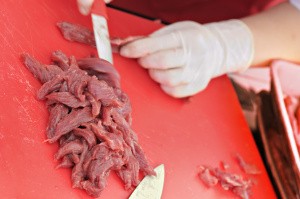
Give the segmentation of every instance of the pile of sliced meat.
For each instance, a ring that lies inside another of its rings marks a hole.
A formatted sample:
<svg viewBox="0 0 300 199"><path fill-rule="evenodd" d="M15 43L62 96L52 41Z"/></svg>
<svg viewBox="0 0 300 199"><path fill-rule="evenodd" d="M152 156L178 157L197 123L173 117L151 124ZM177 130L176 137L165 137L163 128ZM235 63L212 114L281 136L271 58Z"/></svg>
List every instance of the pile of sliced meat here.
<svg viewBox="0 0 300 199"><path fill-rule="evenodd" d="M73 187L83 189L90 195L97 198L106 185L107 178L111 171L115 171L125 184L125 188L129 189L139 184L139 172L142 171L146 175L155 175L154 170L148 163L142 150L138 143L136 134L131 128L131 106L128 97L120 88L119 75L111 64L103 60L96 58L88 58L76 60L74 56L68 57L60 51L54 51L51 56L52 64L48 65L42 64L26 53L22 55L22 60L26 66L41 83L43 83L37 94L38 100L45 100L50 114L47 130L47 141L50 143L59 142L59 149L55 155L55 159L60 160L59 168L68 168L72 169L72 178Z"/></svg>

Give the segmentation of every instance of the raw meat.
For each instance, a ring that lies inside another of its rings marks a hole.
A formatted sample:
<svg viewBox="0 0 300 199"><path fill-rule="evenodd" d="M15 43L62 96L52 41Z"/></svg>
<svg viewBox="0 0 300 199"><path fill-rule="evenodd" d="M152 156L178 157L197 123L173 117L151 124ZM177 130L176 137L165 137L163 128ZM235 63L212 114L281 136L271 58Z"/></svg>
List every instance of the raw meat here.
<svg viewBox="0 0 300 199"><path fill-rule="evenodd" d="M261 174L261 172L255 165L247 163L242 157L241 155L237 154L236 157L237 162L240 167L246 174L250 174L254 175Z"/></svg>
<svg viewBox="0 0 300 199"><path fill-rule="evenodd" d="M204 184L208 187L213 187L217 185L218 183L224 190L228 190L231 191L236 195L243 199L248 199L250 198L251 190L252 185L253 187L253 182L252 180L244 179L241 175L235 174L233 174L227 171L222 170L218 168L212 168L205 166L201 165L199 169L199 177Z"/></svg>
<svg viewBox="0 0 300 199"><path fill-rule="evenodd" d="M57 25L60 30L62 33L65 39L76 42L86 44L91 46L96 47L96 43L94 38L94 34L91 30L86 27L76 24L68 22L58 22ZM119 53L120 47L135 40L145 38L145 36L130 36L125 38L115 37L111 38L110 41L112 49L112 52L117 53Z"/></svg>
<svg viewBox="0 0 300 199"><path fill-rule="evenodd" d="M72 183L74 188L84 189L90 195L97 198L106 185L106 181L111 171L115 171L119 177L123 180L126 189L130 189L138 185L140 170L145 175L156 175L153 169L149 164L142 149L137 142L137 136L131 128L131 105L128 97L120 88L120 78L118 73L110 63L96 58L88 58L77 60L72 55L69 59L62 51L54 51L51 57L53 65L43 65L28 54L22 54L22 61L38 80L43 84L37 94L37 98L41 100L45 100L50 114L47 130L47 141L51 143L58 142L60 147L58 151L55 155L55 159L61 161L56 168L72 168ZM60 26L64 28L69 27L69 24L63 23ZM82 34L82 38L88 35L86 31L86 34ZM73 36L72 32L66 35Z"/></svg>
<svg viewBox="0 0 300 199"><path fill-rule="evenodd" d="M76 42L82 43L93 46L96 46L96 44L93 32L87 28L80 25L67 22L58 22L57 25L62 33L65 39Z"/></svg>

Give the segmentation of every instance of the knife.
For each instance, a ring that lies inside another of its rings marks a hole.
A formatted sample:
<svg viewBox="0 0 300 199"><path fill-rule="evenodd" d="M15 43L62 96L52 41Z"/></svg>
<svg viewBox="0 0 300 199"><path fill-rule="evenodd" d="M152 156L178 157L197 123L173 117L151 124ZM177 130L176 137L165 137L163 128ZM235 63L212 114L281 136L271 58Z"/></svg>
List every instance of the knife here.
<svg viewBox="0 0 300 199"><path fill-rule="evenodd" d="M161 199L162 192L164 183L164 165L162 164L157 167L153 170L156 172L156 176L146 176L140 183L133 192L128 199Z"/></svg>
<svg viewBox="0 0 300 199"><path fill-rule="evenodd" d="M103 59L111 63L113 63L112 56L112 51L110 43L109 34L107 23L107 19L106 6L104 0L95 0L93 6L91 10L91 15L94 33L96 44L98 54L99 58Z"/></svg>

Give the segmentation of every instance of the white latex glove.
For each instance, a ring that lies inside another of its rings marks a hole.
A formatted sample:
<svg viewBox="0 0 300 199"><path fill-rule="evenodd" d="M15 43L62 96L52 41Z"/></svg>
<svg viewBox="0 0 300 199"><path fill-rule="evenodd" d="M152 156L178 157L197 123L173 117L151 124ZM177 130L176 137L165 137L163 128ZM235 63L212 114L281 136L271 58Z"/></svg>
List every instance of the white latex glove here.
<svg viewBox="0 0 300 199"><path fill-rule="evenodd" d="M140 65L149 70L150 77L160 84L162 89L168 94L174 97L185 97L193 95L203 90L208 84L211 78L219 76L229 72L244 71L251 63L253 58L254 50L252 34L246 24L239 20L230 20L221 22L213 23L202 25L195 22L188 21L178 22L160 29L145 38L134 41L122 47L120 53L123 56L131 58L137 58Z"/></svg>
<svg viewBox="0 0 300 199"><path fill-rule="evenodd" d="M84 15L88 15L90 12L92 6L94 2L94 0L77 0L78 10L79 8L80 13ZM102 0L106 3L109 3L113 0Z"/></svg>

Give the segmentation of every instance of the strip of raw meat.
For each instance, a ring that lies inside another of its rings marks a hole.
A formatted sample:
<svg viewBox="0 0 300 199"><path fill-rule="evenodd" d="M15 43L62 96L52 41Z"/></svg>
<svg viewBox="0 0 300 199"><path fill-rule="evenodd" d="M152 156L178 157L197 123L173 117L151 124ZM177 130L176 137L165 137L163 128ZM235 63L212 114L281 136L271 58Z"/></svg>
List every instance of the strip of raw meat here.
<svg viewBox="0 0 300 199"><path fill-rule="evenodd" d="M83 181L86 174L83 169L83 165L84 159L85 159L88 152L88 147L85 141L82 142L83 148L82 153L81 153L79 162L73 167L72 172L72 180L73 188L82 188L81 183Z"/></svg>
<svg viewBox="0 0 300 199"><path fill-rule="evenodd" d="M77 140L72 141L68 143L61 147L55 155L55 159L58 160L60 159L64 156L68 154L75 153L73 154L78 154L82 153L83 149L83 145L80 140L77 139Z"/></svg>
<svg viewBox="0 0 300 199"><path fill-rule="evenodd" d="M119 106L119 110L118 110L123 116L129 125L131 125L132 121L131 114L132 110L130 102L128 95L123 92L119 89L115 89L115 92L123 104L120 108Z"/></svg>
<svg viewBox="0 0 300 199"><path fill-rule="evenodd" d="M95 145L90 151L86 159L84 160L83 167L84 170L87 171L90 163L92 160L101 159L109 159L109 158L111 155L110 151L108 147L105 143L101 143L96 145Z"/></svg>
<svg viewBox="0 0 300 199"><path fill-rule="evenodd" d="M76 56L70 56L69 60L70 64L70 68L79 68L77 61L75 57Z"/></svg>
<svg viewBox="0 0 300 199"><path fill-rule="evenodd" d="M43 84L42 87L38 90L37 97L40 100L44 100L46 96L47 95L52 92L57 91L59 90L61 86L63 81L64 81L63 77L59 75L57 75L49 81Z"/></svg>
<svg viewBox="0 0 300 199"><path fill-rule="evenodd" d="M54 136L54 134L56 126L61 119L65 117L68 113L68 108L61 104L57 104L52 107L49 107L48 109L50 113L48 122L47 131L47 138L50 139Z"/></svg>
<svg viewBox="0 0 300 199"><path fill-rule="evenodd" d="M86 108L75 110L75 109L71 111L71 113L66 116L58 123L56 128L55 130L54 137L51 137L53 138L46 140L51 143L52 143L58 140L61 136L66 134L75 128L79 127L82 123L88 122L94 119L94 118L91 113L91 108L89 107L84 107Z"/></svg>
<svg viewBox="0 0 300 199"><path fill-rule="evenodd" d="M65 71L69 69L70 68L69 61L68 57L61 51L59 50L55 51L54 51L51 56L51 60L58 65L61 69Z"/></svg>
<svg viewBox="0 0 300 199"><path fill-rule="evenodd" d="M80 100L83 101L85 101L85 95L83 95L83 92L90 78L86 73L86 72L81 70L78 68L71 68L65 73L64 78L66 80L68 88L68 91L71 93Z"/></svg>
<svg viewBox="0 0 300 199"><path fill-rule="evenodd" d="M91 130L87 129L76 128L74 129L73 130L73 134L77 136L81 137L85 139L90 149L91 148L95 145L96 145L96 138L94 134Z"/></svg>
<svg viewBox="0 0 300 199"><path fill-rule="evenodd" d="M71 154L67 155L71 157L70 158L74 164L80 163L79 162L80 160L79 155L75 153L76 151L77 150L73 150Z"/></svg>
<svg viewBox="0 0 300 199"><path fill-rule="evenodd" d="M118 73L112 65L112 64L105 60L94 58L86 58L82 59L79 59L78 62L79 67L83 70L87 71L90 76L91 76L95 75L99 80L103 80L107 82L108 85L113 87L118 88L120 87L120 77Z"/></svg>
<svg viewBox="0 0 300 199"><path fill-rule="evenodd" d="M62 72L62 71L58 66L54 65L44 65L42 64L27 53L25 53L21 55L21 58L26 67L34 74L35 78L36 78L42 83L44 83L50 80L54 77Z"/></svg>
<svg viewBox="0 0 300 199"><path fill-rule="evenodd" d="M114 121L117 125L117 129L118 129L123 133L123 137L126 143L130 146L133 151L135 154L134 149L135 151L134 142L137 142L137 137L135 133L133 132L131 128L129 128L129 125L125 119L121 114L116 111L116 109L113 109L112 113L112 117Z"/></svg>
<svg viewBox="0 0 300 199"><path fill-rule="evenodd" d="M93 32L88 29L87 28L77 24L73 24L68 22L58 22L57 25L66 40L82 43L93 46L96 46L95 40Z"/></svg>
<svg viewBox="0 0 300 199"><path fill-rule="evenodd" d="M151 167L146 159L146 158L142 149L137 143L134 143L135 151L134 155L139 163L140 169L144 172L145 172L146 175L155 175L155 173L152 167Z"/></svg>
<svg viewBox="0 0 300 199"><path fill-rule="evenodd" d="M95 185L89 181L87 180L82 182L81 183L81 187L91 196L97 198L99 197L101 192L102 192L103 189L99 188Z"/></svg>
<svg viewBox="0 0 300 199"><path fill-rule="evenodd" d="M128 190L132 188L133 186L137 186L139 183L140 182L138 178L139 168L139 164L137 160L132 156L130 156L128 161L125 166L122 167L121 170L119 170L117 174L118 174L121 179L122 179L125 184L125 189Z"/></svg>
<svg viewBox="0 0 300 199"><path fill-rule="evenodd" d="M68 143L77 139L79 138L72 133L68 133L68 134L61 136L59 140L59 146L61 147Z"/></svg>
<svg viewBox="0 0 300 199"><path fill-rule="evenodd" d="M92 106L92 112L93 116L96 116L100 114L101 106L101 102L96 100L94 96L88 92L85 92L86 97L88 101L89 101Z"/></svg>
<svg viewBox="0 0 300 199"><path fill-rule="evenodd" d="M62 33L65 39L72 41L78 42L84 44L90 45L91 46L96 47L96 43L94 38L94 34L91 30L86 27L76 24L68 22L58 22L57 25ZM124 38L116 37L112 37L110 40L111 45L112 49L112 52L117 53L119 53L120 47L135 40L145 38L145 36L131 36Z"/></svg>
<svg viewBox="0 0 300 199"><path fill-rule="evenodd" d="M55 103L61 103L69 107L74 108L89 106L90 104L90 102L88 101L81 101L69 92L53 92L46 96L47 99L53 101Z"/></svg>
<svg viewBox="0 0 300 199"><path fill-rule="evenodd" d="M123 140L121 140L121 137L114 134L115 135L110 135L113 134L108 132L102 127L104 126L99 126L95 124L91 124L91 128L97 138L102 142L106 142L107 144L112 150L123 151Z"/></svg>
<svg viewBox="0 0 300 199"><path fill-rule="evenodd" d="M88 85L88 91L94 96L97 101L100 100L103 106L120 106L121 104L112 87L109 87L107 83L104 81L100 80L100 81L93 77L89 80Z"/></svg>

